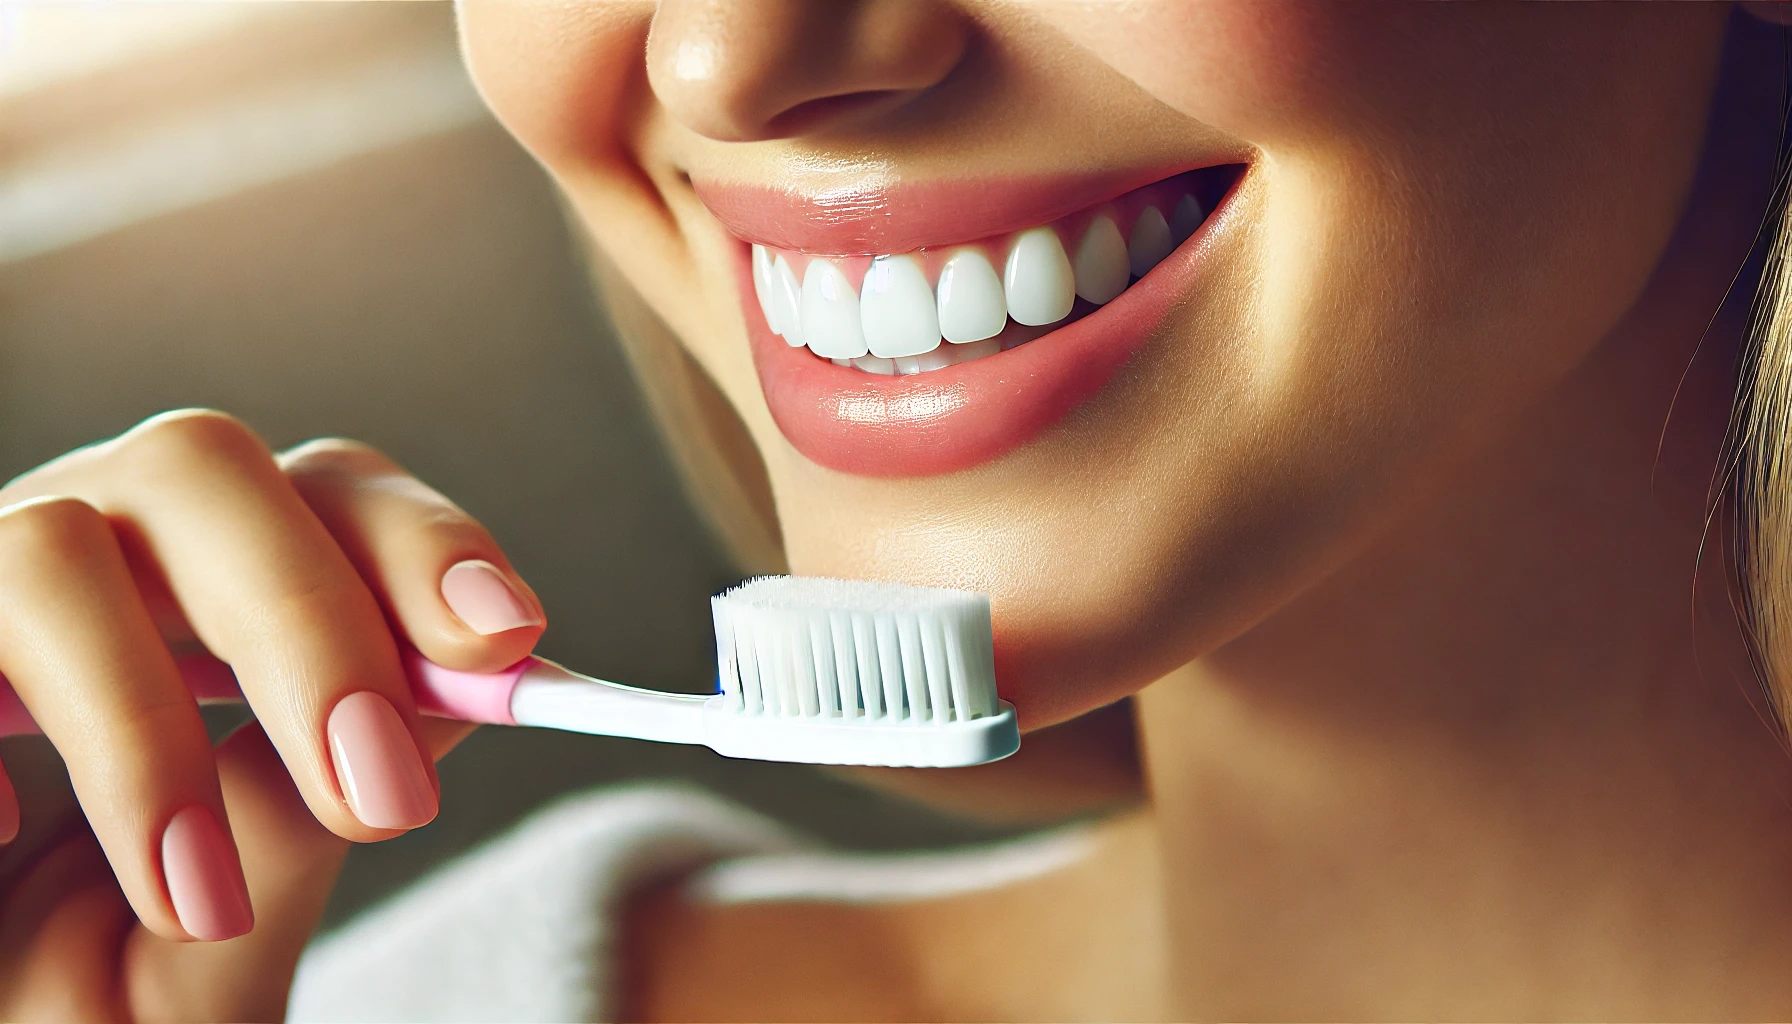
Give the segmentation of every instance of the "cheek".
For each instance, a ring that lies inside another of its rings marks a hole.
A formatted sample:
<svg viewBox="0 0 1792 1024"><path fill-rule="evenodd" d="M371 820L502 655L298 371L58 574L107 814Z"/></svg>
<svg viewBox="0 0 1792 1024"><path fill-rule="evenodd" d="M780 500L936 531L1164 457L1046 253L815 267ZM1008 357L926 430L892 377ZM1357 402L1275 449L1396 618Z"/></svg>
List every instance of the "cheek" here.
<svg viewBox="0 0 1792 1024"><path fill-rule="evenodd" d="M1294 4L1246 0L1209 0L1197 4L1181 0L1149 0L1121 5L1051 2L1032 9L1045 21L1177 112L1260 145L1295 131L1302 122L1314 119L1315 101L1334 96L1339 83L1326 80L1326 68L1335 61L1327 46L1336 40L1329 21L1338 15L1326 4Z"/></svg>
<svg viewBox="0 0 1792 1024"><path fill-rule="evenodd" d="M497 0L461 0L459 11L463 50L476 86L501 123L557 175L575 166L614 160L621 156L630 107L644 86L643 53L655 5L631 0L559 4Z"/></svg>
<svg viewBox="0 0 1792 1024"><path fill-rule="evenodd" d="M657 4L638 0L581 0L557 4L540 0L460 0L459 21L466 64L493 114L559 181L585 227L631 286L720 381L753 382L744 346L716 344L735 338L728 326L737 315L727 243L685 187L667 188L665 161L646 158L665 149L653 136L665 127L647 81L644 50ZM729 393L745 411L753 408L752 393L737 385Z"/></svg>
<svg viewBox="0 0 1792 1024"><path fill-rule="evenodd" d="M1171 109L1251 143L1268 200L1262 210L1260 325L1274 342L1258 353L1263 369L1288 370L1287 360L1314 354L1311 324L1326 324L1333 339L1380 335L1383 350L1477 332L1474 325L1516 328L1520 319L1553 338L1590 344L1636 294L1671 230L1694 170L1725 12L1716 5L1667 5L1617 16L1597 5L1412 4L1364 5L1245 0L1144 0L1116 6L1052 2L1036 7L1041 16Z"/></svg>

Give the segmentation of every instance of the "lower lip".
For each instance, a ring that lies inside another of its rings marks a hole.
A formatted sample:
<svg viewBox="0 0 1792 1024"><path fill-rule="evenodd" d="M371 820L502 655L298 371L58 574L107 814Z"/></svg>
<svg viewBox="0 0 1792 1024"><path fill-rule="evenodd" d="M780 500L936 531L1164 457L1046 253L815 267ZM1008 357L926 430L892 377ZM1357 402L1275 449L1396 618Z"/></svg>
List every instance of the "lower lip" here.
<svg viewBox="0 0 1792 1024"><path fill-rule="evenodd" d="M749 246L740 245L736 271L755 364L772 417L787 440L806 458L826 468L857 475L892 478L936 475L977 467L1032 441L1100 390L1143 345L1193 283L1212 233L1230 204L1223 200L1191 238L1115 299L1086 316L1023 345L968 362L909 376L882 376L836 365L771 333L754 300Z"/></svg>

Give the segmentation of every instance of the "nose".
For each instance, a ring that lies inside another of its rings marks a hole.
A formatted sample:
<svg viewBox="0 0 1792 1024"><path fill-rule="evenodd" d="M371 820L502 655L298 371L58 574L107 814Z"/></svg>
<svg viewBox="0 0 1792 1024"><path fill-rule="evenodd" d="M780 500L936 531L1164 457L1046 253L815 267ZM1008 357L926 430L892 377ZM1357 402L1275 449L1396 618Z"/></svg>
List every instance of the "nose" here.
<svg viewBox="0 0 1792 1024"><path fill-rule="evenodd" d="M909 103L948 76L966 51L969 27L961 12L939 0L662 0L655 14L647 45L648 82L670 115L699 134L722 141L753 141L816 132L889 113Z"/></svg>

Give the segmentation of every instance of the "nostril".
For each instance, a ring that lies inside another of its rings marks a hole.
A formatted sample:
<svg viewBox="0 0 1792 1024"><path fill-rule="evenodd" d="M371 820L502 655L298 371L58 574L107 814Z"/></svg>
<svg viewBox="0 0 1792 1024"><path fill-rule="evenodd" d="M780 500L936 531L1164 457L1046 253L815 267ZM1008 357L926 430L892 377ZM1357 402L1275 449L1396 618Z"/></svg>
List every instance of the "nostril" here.
<svg viewBox="0 0 1792 1024"><path fill-rule="evenodd" d="M838 123L883 112L904 102L912 94L907 90L868 90L840 95L828 96L802 102L778 114L767 122L766 131L770 136L779 137L807 133L828 122Z"/></svg>

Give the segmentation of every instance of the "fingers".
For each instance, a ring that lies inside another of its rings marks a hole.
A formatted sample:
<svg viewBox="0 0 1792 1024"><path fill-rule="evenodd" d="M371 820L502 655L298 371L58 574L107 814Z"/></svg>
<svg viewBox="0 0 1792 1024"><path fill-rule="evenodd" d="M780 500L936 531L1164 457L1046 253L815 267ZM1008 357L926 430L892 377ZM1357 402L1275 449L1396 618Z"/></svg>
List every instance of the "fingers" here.
<svg viewBox="0 0 1792 1024"><path fill-rule="evenodd" d="M285 1001L297 960L319 921L349 845L314 820L262 730L252 723L236 731L218 747L217 758L225 804L240 841L251 896L260 923L252 933L225 943L174 944L139 935L126 948L127 1003L133 1019L231 1020L278 1020L284 1017ZM432 756L439 758L476 726L426 718L423 731Z"/></svg>
<svg viewBox="0 0 1792 1024"><path fill-rule="evenodd" d="M299 953L318 922L350 844L318 824L287 773L279 755L262 729L252 724L236 731L218 747L217 757L226 806L241 843L249 890L260 923L253 932L225 943L172 944L144 935L135 936L124 952L125 998L133 1019L238 1020L281 1020L285 996Z"/></svg>
<svg viewBox="0 0 1792 1024"><path fill-rule="evenodd" d="M431 753L465 735L465 726L420 722L399 663L395 626L431 660L468 671L497 670L526 655L543 629L541 606L486 531L462 511L369 449L346 442L314 442L277 459L247 427L221 413L185 412L157 417L111 441L72 453L0 490L0 667L66 762L78 796L133 908L153 934L173 938L221 938L247 929L250 911L212 751L167 645L190 637L230 665L267 736L229 761L243 778L289 778L283 804L251 801L251 860L275 866L249 873L257 903L321 897L315 879L344 839L370 842L428 822L439 807ZM15 829L10 790L0 772L0 841Z"/></svg>
<svg viewBox="0 0 1792 1024"><path fill-rule="evenodd" d="M112 441L67 456L7 491L23 486L76 492L106 514L139 573L155 577L175 599L200 642L234 669L243 691L313 814L335 834L357 841L374 841L428 822L437 811L436 778L418 733L418 719L391 634L376 599L318 517L289 482L262 441L238 421L214 412L185 412L156 417Z"/></svg>
<svg viewBox="0 0 1792 1024"><path fill-rule="evenodd" d="M20 827L20 805L15 788L3 764L0 764L0 846L10 843L18 836Z"/></svg>
<svg viewBox="0 0 1792 1024"><path fill-rule="evenodd" d="M101 513L79 500L47 498L10 506L0 515L0 670L62 756L77 796L127 899L145 925L166 938L223 939L248 931L252 918L234 843L226 823L210 743L197 709L141 599L112 528Z"/></svg>
<svg viewBox="0 0 1792 1024"><path fill-rule="evenodd" d="M311 442L280 455L280 463L297 490L317 514L406 637L427 659L463 671L498 671L530 653L546 624L539 600L515 572L488 531L458 507L371 448L354 442L333 439Z"/></svg>

